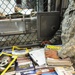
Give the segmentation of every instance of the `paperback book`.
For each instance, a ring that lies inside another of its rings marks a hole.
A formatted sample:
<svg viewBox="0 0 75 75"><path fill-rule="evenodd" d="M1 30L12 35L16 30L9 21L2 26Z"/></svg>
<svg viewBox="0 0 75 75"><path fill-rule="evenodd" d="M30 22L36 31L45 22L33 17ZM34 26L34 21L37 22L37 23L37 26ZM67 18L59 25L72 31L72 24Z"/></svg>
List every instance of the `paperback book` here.
<svg viewBox="0 0 75 75"><path fill-rule="evenodd" d="M49 69L40 69L36 70L24 71L18 73L15 75L59 75L54 71L49 71Z"/></svg>
<svg viewBox="0 0 75 75"><path fill-rule="evenodd" d="M52 66L72 66L74 64L70 61L72 60L69 60L65 59L67 60L59 59L47 58L46 61L47 61L47 65Z"/></svg>
<svg viewBox="0 0 75 75"><path fill-rule="evenodd" d="M16 71L24 70L31 69L35 66L33 66L33 62L27 57L19 57L17 58Z"/></svg>

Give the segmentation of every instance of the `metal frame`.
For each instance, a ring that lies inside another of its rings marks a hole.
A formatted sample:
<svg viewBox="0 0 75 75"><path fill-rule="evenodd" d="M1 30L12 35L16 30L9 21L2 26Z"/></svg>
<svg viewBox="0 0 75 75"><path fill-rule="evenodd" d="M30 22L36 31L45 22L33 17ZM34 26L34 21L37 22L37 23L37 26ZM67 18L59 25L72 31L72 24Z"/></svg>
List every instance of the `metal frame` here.
<svg viewBox="0 0 75 75"><path fill-rule="evenodd" d="M25 29L21 31L17 30L19 31L7 32L0 32L0 47L3 48L7 48L8 46L8 48L14 45L17 45L19 46L22 45L20 46L25 45L30 45L34 44L39 43L44 39L42 37L42 40L40 40L37 38L38 34L37 36L37 31L38 29L36 24L33 24L33 28L31 24L30 25L26 25L26 24L31 22L31 23L35 21L37 21L37 17L35 17L37 16L33 17L31 15L28 17L27 17L24 15L21 16L21 18L12 18L12 15L8 15L8 20L6 17L5 20L3 16L1 20L0 18L0 24L1 24L5 23L10 22L9 24L11 25L12 21L14 23L14 22L18 22L19 25L22 21L23 25L25 25ZM35 9L33 10L37 11L33 13L34 15L33 16L37 14L37 12L48 12L52 11L53 10L51 10L53 5L52 4L45 6L44 7L46 7L46 11L44 11L43 7L44 4L46 1L46 3L50 1L48 0L44 0L45 1L43 2L43 0L37 0L36 0L35 4L33 5L35 5ZM60 7L59 10L60 8L59 12L60 11L63 12L61 11L63 7L59 6ZM47 7L49 7L50 5L50 7L49 11L48 11ZM54 1L56 0L50 0L54 2L54 4L56 3ZM55 11L58 9L55 7L55 10L53 9ZM18 39L19 42L18 43L16 42ZM31 27L31 29L29 28L26 27ZM13 39L16 38L16 40ZM13 24L14 25L15 27L15 24ZM61 0L63 1L65 0ZM42 5L42 1L43 3ZM61 1L60 3L62 3ZM57 5L58 7L58 4ZM28 39L25 39L26 38ZM30 41L27 41L28 40Z"/></svg>

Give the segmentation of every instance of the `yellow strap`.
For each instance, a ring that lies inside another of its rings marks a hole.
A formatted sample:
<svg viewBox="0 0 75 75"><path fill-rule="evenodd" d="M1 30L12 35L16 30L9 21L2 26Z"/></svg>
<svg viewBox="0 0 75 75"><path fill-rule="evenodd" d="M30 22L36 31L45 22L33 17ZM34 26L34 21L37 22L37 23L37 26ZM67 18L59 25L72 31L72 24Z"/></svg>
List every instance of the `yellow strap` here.
<svg viewBox="0 0 75 75"><path fill-rule="evenodd" d="M59 46L47 45L46 48L57 50L60 50L62 48Z"/></svg>
<svg viewBox="0 0 75 75"><path fill-rule="evenodd" d="M26 53L30 52L29 51L29 49L25 48L20 48L16 46L13 46L12 49L12 53L15 49L22 50L20 49L25 49Z"/></svg>

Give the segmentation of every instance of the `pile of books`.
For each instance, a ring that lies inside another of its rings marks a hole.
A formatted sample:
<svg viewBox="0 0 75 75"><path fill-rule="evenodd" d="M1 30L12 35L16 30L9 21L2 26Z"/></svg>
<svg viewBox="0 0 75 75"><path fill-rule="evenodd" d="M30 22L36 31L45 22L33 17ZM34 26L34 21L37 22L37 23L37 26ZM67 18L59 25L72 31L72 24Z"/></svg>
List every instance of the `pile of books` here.
<svg viewBox="0 0 75 75"><path fill-rule="evenodd" d="M72 75L73 72L74 74L74 69L72 65L73 65L70 60L71 59L66 60L68 59L64 60L60 59L47 58L45 57L45 53L43 52L45 52L44 48L35 48L32 50L27 51L29 50L25 48L19 48L14 46L14 48L7 50L3 50L0 55L0 75ZM53 48L57 48L53 46L52 47L51 45L52 50ZM56 49L60 49L60 47L56 47L58 48ZM46 47L50 48L50 46L48 46Z"/></svg>
<svg viewBox="0 0 75 75"><path fill-rule="evenodd" d="M33 63L28 57L22 56L24 57L18 57L16 63L17 61L16 66L16 72L24 70L30 70L28 69L32 70L34 66L33 67Z"/></svg>

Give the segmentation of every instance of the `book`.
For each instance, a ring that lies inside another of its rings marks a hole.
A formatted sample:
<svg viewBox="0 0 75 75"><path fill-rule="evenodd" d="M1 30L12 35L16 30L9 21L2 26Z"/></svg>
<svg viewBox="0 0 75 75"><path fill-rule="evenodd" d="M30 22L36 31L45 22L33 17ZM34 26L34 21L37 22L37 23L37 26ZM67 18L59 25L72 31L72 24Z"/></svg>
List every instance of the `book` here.
<svg viewBox="0 0 75 75"><path fill-rule="evenodd" d="M16 75L16 71L12 71L11 72L7 72L3 75Z"/></svg>
<svg viewBox="0 0 75 75"><path fill-rule="evenodd" d="M48 58L47 58L46 62L47 60L47 65L52 66L72 66L74 64L69 60L58 59Z"/></svg>
<svg viewBox="0 0 75 75"><path fill-rule="evenodd" d="M27 57L18 57L17 60L16 71L24 70L31 69L34 67L33 64L33 62Z"/></svg>
<svg viewBox="0 0 75 75"><path fill-rule="evenodd" d="M2 52L10 54L12 54L12 49L3 49Z"/></svg>
<svg viewBox="0 0 75 75"><path fill-rule="evenodd" d="M40 75L59 75L55 72L48 72L47 73L43 73Z"/></svg>
<svg viewBox="0 0 75 75"><path fill-rule="evenodd" d="M73 75L74 71L74 70L73 66L63 66L65 67L57 66L59 67L55 67L55 71L59 74L57 75L60 75L60 73L63 75L63 73L66 75Z"/></svg>
<svg viewBox="0 0 75 75"><path fill-rule="evenodd" d="M29 71L28 71L16 72L16 75L36 75L36 71L32 70L31 70Z"/></svg>
<svg viewBox="0 0 75 75"><path fill-rule="evenodd" d="M57 75L57 74L54 67L47 67L49 68L44 68L36 69L36 74L39 75Z"/></svg>
<svg viewBox="0 0 75 75"><path fill-rule="evenodd" d="M72 66L66 66L62 67L66 70L65 71L69 72L67 73L72 73L72 75L75 71L74 67Z"/></svg>
<svg viewBox="0 0 75 75"><path fill-rule="evenodd" d="M17 72L16 75L59 75L54 71L51 72L47 69L42 69L42 70L40 69L38 70L33 70L27 71ZM39 71L41 70L41 72Z"/></svg>
<svg viewBox="0 0 75 75"><path fill-rule="evenodd" d="M32 70L30 71L21 72L21 75L36 75L36 71Z"/></svg>
<svg viewBox="0 0 75 75"><path fill-rule="evenodd" d="M12 65L15 61L16 61L17 57L16 55L9 54L2 52L0 55L0 75L4 75L7 71ZM13 55L13 59L12 57Z"/></svg>
<svg viewBox="0 0 75 75"><path fill-rule="evenodd" d="M36 49L32 51L29 52L29 54L34 61L35 62L40 66L42 65L46 65L46 61L44 48L39 48L41 49Z"/></svg>
<svg viewBox="0 0 75 75"><path fill-rule="evenodd" d="M70 72L67 72L64 67L55 67L55 71L56 71L58 75L74 75Z"/></svg>

